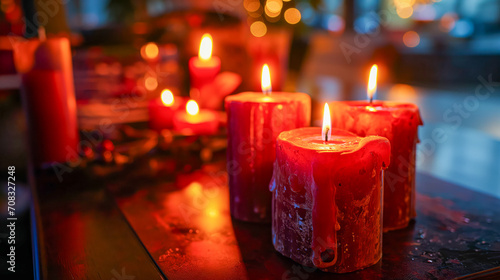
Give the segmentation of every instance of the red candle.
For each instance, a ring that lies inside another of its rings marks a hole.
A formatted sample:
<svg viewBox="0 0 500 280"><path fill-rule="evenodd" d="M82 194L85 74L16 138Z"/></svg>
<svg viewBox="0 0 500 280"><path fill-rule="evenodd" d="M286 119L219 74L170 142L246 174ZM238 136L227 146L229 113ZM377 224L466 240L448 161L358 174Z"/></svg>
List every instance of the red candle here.
<svg viewBox="0 0 500 280"><path fill-rule="evenodd" d="M273 178L269 187L272 193L272 202L273 210L272 229L273 245L277 251L303 265L315 267L327 272L347 273L373 265L380 260L382 253L382 184L383 170L389 165L390 155L390 144L386 138L375 136L362 138L343 130L331 129L324 123L323 131L320 127L301 128L283 132L277 137L276 157Z"/></svg>
<svg viewBox="0 0 500 280"><path fill-rule="evenodd" d="M39 40L32 40L14 43L15 66L22 75L21 91L23 100L23 104L27 118L30 148L34 164L38 166L45 163L60 162L65 162L74 160L73 156L77 150L79 140L76 113L76 104L74 88L70 46L68 38L43 38Z"/></svg>
<svg viewBox="0 0 500 280"><path fill-rule="evenodd" d="M415 217L415 165L416 145L418 141L418 126L423 125L417 105L392 102L372 101L373 95L376 90L376 65L371 72L368 90L370 101L360 101L332 102L332 126L338 128L347 130L360 136L376 135L385 137L391 142L391 164L385 173L384 186L384 231L398 229L406 227L411 219Z"/></svg>
<svg viewBox="0 0 500 280"><path fill-rule="evenodd" d="M159 131L163 129L169 129L173 127L173 119L175 112L184 106L185 102L182 97L175 97L170 90L167 89L162 91L161 97L157 98L151 100L148 105L149 117L149 124L150 128L154 130Z"/></svg>
<svg viewBox="0 0 500 280"><path fill-rule="evenodd" d="M199 110L197 103L193 100L189 100L186 105L186 111L177 111L173 118L173 125L175 130L181 132L185 134L196 135L208 135L215 134L218 129L219 123L217 115L214 111L210 110Z"/></svg>
<svg viewBox="0 0 500 280"><path fill-rule="evenodd" d="M271 92L269 70L266 64L263 69L262 80L262 88L264 93L254 92L246 92L226 97L225 106L228 117L227 123L228 133L228 170L230 194L230 210L233 217L240 220L255 222L271 222L271 195L267 189L272 175L273 165L275 158L275 141L278 134L283 131L310 125L311 101L309 95L303 93Z"/></svg>
<svg viewBox="0 0 500 280"><path fill-rule="evenodd" d="M199 51L198 57L192 57L189 61L189 66L191 87L200 90L205 86L211 84L214 80L217 75L220 71L221 66L221 62L220 58L216 56L212 56L212 37L208 34L204 34L201 41Z"/></svg>

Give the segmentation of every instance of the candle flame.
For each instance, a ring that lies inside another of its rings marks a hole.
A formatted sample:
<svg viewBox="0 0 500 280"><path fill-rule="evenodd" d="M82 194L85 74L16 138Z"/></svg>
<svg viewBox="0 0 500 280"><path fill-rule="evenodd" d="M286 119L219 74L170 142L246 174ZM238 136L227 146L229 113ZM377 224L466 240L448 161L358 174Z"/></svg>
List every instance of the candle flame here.
<svg viewBox="0 0 500 280"><path fill-rule="evenodd" d="M200 60L205 61L210 60L210 59L212 55L212 50L213 46L211 34L205 33L202 37L199 50L198 56Z"/></svg>
<svg viewBox="0 0 500 280"><path fill-rule="evenodd" d="M261 80L261 87L262 91L264 94L268 94L272 92L272 88L271 81L269 66L266 64L264 64L262 69Z"/></svg>
<svg viewBox="0 0 500 280"><path fill-rule="evenodd" d="M377 75L378 67L375 63L371 68L370 73L368 85L367 90L368 99L370 100L370 104L371 103L375 94L377 90Z"/></svg>
<svg viewBox="0 0 500 280"><path fill-rule="evenodd" d="M161 99L163 104L168 107L172 105L174 102L174 96L170 90L166 89L162 91L161 95Z"/></svg>
<svg viewBox="0 0 500 280"><path fill-rule="evenodd" d="M324 110L323 122L322 131L322 140L324 141L328 141L331 137L331 122L330 111L329 107L327 103L325 103Z"/></svg>
<svg viewBox="0 0 500 280"><path fill-rule="evenodd" d="M189 115L193 115L193 116L198 114L199 110L199 108L197 102L193 100L189 100L186 105L186 111Z"/></svg>

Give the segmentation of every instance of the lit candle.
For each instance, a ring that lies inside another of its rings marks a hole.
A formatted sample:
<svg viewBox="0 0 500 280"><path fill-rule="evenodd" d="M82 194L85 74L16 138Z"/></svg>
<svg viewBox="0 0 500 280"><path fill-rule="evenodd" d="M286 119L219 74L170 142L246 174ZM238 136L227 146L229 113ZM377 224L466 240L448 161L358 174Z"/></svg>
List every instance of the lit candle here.
<svg viewBox="0 0 500 280"><path fill-rule="evenodd" d="M407 103L401 103L373 100L377 87L376 78L378 66L374 65L371 70L367 91L369 101L357 101L335 102L330 103L333 112L332 121L332 126L338 128L347 130L360 136L376 135L386 137L391 143L391 164L385 173L384 190L384 231L405 228L411 219L415 217L415 159L416 145L418 141L418 127L422 122L417 105Z"/></svg>
<svg viewBox="0 0 500 280"><path fill-rule="evenodd" d="M225 106L228 117L227 125L228 133L228 170L230 194L230 208L232 216L237 219L255 222L271 222L271 196L268 190L268 186L271 178L275 154L275 143L277 135L283 131L310 125L311 101L309 95L302 93L280 92L271 92L271 78L268 66L264 65L261 77L262 92L246 92L226 97Z"/></svg>
<svg viewBox="0 0 500 280"><path fill-rule="evenodd" d="M189 66L191 87L200 90L205 86L212 83L219 72L221 67L221 62L220 58L216 56L212 56L212 52L213 44L212 37L208 34L204 34L201 40L199 50L198 57L192 57L189 61Z"/></svg>
<svg viewBox="0 0 500 280"><path fill-rule="evenodd" d="M390 155L390 144L386 138L375 136L362 138L343 130L330 128L329 109L325 103L324 123L322 128L316 127L301 128L283 132L277 137L276 158L273 177L269 187L272 194L272 235L274 248L282 254L303 265L316 267L324 271L340 273L347 273L373 265L380 260L382 253L382 184L383 170L389 165Z"/></svg>
<svg viewBox="0 0 500 280"><path fill-rule="evenodd" d="M29 131L30 150L34 164L39 165L46 163L73 161L75 153L78 149L79 140L76 113L76 106L70 45L68 38L45 38L42 28L39 33L41 34L40 39L35 39L18 42L14 44L14 58L16 69L22 76L21 90Z"/></svg>
<svg viewBox="0 0 500 280"><path fill-rule="evenodd" d="M173 117L176 111L183 107L186 103L184 98L178 96L174 96L170 90L166 89L162 91L162 92L160 97L152 99L148 104L149 118L149 124L151 129L159 131L163 129L168 129L173 127Z"/></svg>
<svg viewBox="0 0 500 280"><path fill-rule="evenodd" d="M200 110L197 103L193 100L189 100L186 104L186 111L177 111L173 118L173 125L175 130L181 132L185 134L194 135L208 135L215 134L218 129L219 123L217 115L214 111L210 110Z"/></svg>

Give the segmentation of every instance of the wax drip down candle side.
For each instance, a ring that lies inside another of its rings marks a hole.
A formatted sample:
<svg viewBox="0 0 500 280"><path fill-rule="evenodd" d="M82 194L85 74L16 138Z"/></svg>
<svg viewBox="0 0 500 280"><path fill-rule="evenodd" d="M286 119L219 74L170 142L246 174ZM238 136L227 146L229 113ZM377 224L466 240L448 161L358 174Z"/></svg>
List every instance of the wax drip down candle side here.
<svg viewBox="0 0 500 280"><path fill-rule="evenodd" d="M376 263L380 260L382 252L382 172L390 163L390 144L386 138L374 136L363 138L346 131L333 128L326 132L325 125L323 129L318 127L301 128L283 132L277 137L276 156L273 177L269 187L272 194L272 235L274 248L282 254L303 265L315 267L327 272L346 273L367 267Z"/></svg>
<svg viewBox="0 0 500 280"><path fill-rule="evenodd" d="M332 114L332 127L344 129L362 137L373 135L385 137L391 142L391 164L385 173L384 186L384 231L399 229L408 226L410 220L416 216L415 207L415 173L416 145L418 141L418 127L423 124L418 108L415 104L373 100L373 96L376 92L376 64L372 68L367 90L368 96L368 101L347 101L331 102Z"/></svg>
<svg viewBox="0 0 500 280"><path fill-rule="evenodd" d="M228 134L227 168L229 177L230 203L231 214L234 218L245 221L270 223L271 219L271 195L268 190L268 186L271 179L275 154L275 140L280 132L296 128L309 126L311 113L311 100L308 94L303 93L281 92L272 92L269 68L264 65L262 73L262 92L245 92L226 97L225 106L228 118L227 124Z"/></svg>

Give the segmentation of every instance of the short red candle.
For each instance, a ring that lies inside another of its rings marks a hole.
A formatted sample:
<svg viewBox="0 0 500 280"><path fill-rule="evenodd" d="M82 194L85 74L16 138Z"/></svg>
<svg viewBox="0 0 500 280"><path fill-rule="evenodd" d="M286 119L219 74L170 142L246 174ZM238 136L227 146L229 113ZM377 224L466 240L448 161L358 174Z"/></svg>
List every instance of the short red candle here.
<svg viewBox="0 0 500 280"><path fill-rule="evenodd" d="M72 161L74 156L78 151L78 144L79 140L76 113L76 104L74 88L70 45L68 38L49 38L41 40L32 40L15 43L14 50L15 66L22 75L21 91L29 129L29 136L30 148L34 164L38 166L47 163Z"/></svg>
<svg viewBox="0 0 500 280"><path fill-rule="evenodd" d="M211 110L199 110L198 106L196 102L191 99L186 105L186 111L177 111L173 118L173 125L175 130L186 134L197 135L209 135L214 134L217 132L219 125L219 121L215 112Z"/></svg>
<svg viewBox="0 0 500 280"><path fill-rule="evenodd" d="M422 122L417 105L392 102L375 101L371 103L367 101L348 101L346 102L331 102L332 112L332 127L344 129L361 136L376 135L385 137L391 142L391 164L385 173L384 186L384 231L398 229L406 227L411 219L415 217L415 167L416 145L418 141L418 127Z"/></svg>
<svg viewBox="0 0 500 280"><path fill-rule="evenodd" d="M165 89L162 93L161 97L155 98L151 100L148 104L149 120L149 124L150 128L157 131L161 131L163 129L168 129L173 128L173 118L177 110L181 110L185 106L185 102L184 98L178 96L174 96L171 91Z"/></svg>
<svg viewBox="0 0 500 280"><path fill-rule="evenodd" d="M272 193L272 235L274 248L282 254L303 265L316 267L324 271L340 273L350 272L370 266L378 262L382 254L382 170L389 166L390 154L390 144L386 138L374 136L362 138L343 130L333 129L327 142L322 137L322 129L318 127L308 127L283 132L277 137L276 156L273 178L269 187Z"/></svg>
<svg viewBox="0 0 500 280"><path fill-rule="evenodd" d="M212 56L212 37L208 34L204 34L201 41L200 46L199 53L198 57L192 57L189 61L190 82L192 88L200 89L206 85L213 83L215 77L219 74L221 66L221 62L220 58L216 56Z"/></svg>

